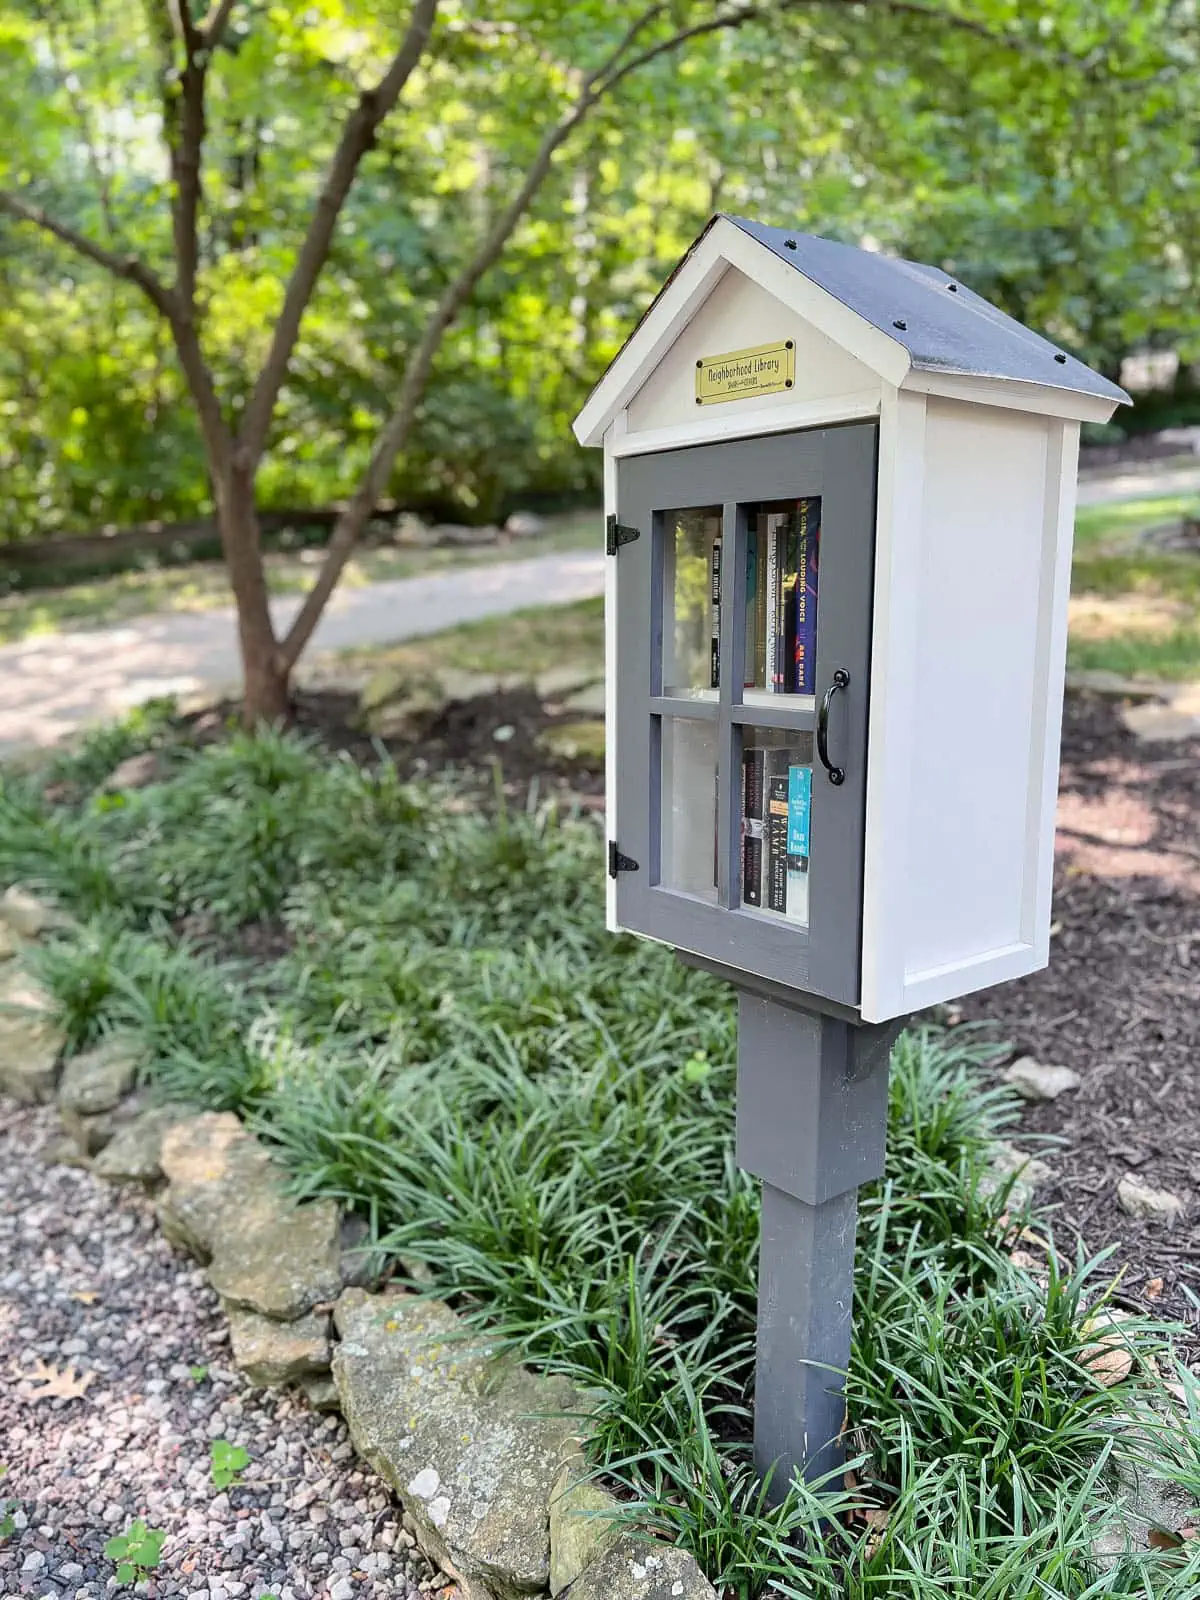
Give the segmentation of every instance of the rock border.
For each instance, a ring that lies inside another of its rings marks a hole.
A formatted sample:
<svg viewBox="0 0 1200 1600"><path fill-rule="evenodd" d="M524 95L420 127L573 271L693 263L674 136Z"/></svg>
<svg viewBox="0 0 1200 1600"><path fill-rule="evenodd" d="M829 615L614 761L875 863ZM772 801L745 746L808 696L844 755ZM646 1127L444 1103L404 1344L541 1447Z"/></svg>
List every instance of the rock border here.
<svg viewBox="0 0 1200 1600"><path fill-rule="evenodd" d="M65 1132L54 1159L84 1166L106 1181L139 1186L153 1197L159 1225L173 1244L200 1260L228 1318L234 1364L252 1386L296 1386L316 1409L342 1411L356 1451L393 1490L420 1550L455 1584L461 1600L716 1600L716 1593L689 1553L643 1535L587 1467L583 1449L592 1402L565 1378L540 1376L496 1351L445 1302L392 1286L363 1282L362 1228L330 1201L296 1202L284 1172L234 1114L149 1103L137 1089L137 1041L115 1035L64 1062L66 1036L51 1018L52 1000L13 958L59 921L25 890L9 890L0 900L0 928L16 935L0 945L0 1089L27 1103L56 1101Z"/></svg>

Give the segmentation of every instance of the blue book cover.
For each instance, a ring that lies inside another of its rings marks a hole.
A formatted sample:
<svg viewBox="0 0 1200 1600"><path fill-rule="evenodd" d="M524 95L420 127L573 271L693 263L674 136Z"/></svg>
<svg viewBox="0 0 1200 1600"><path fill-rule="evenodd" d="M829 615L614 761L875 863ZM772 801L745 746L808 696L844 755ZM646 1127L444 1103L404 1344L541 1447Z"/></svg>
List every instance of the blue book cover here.
<svg viewBox="0 0 1200 1600"><path fill-rule="evenodd" d="M787 841L786 855L799 866L801 860L806 868L810 852L810 828L812 781L812 768L807 766L790 766L788 770Z"/></svg>
<svg viewBox="0 0 1200 1600"><path fill-rule="evenodd" d="M807 695L816 694L816 639L821 502L819 497L800 499L797 509L797 561L795 587L795 651L793 692Z"/></svg>

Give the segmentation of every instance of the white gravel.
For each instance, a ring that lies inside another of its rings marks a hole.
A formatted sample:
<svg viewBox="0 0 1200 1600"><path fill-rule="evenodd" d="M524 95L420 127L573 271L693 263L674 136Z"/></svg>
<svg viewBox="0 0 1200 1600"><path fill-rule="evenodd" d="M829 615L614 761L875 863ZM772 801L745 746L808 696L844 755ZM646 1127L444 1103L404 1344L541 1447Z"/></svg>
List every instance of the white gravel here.
<svg viewBox="0 0 1200 1600"><path fill-rule="evenodd" d="M27 1595L43 1600L89 1600L114 1593L115 1564L103 1556L103 1545L137 1518L167 1533L160 1566L134 1591L145 1596L191 1596L195 1600L310 1600L414 1600L440 1581L416 1551L383 1484L355 1458L342 1418L319 1415L286 1393L251 1390L230 1366L227 1333L216 1297L193 1264L176 1256L158 1231L148 1199L104 1185L86 1172L47 1164L45 1152L59 1140L56 1112L27 1109L0 1098L0 1466L0 1514L7 1503L16 1531L0 1543L0 1600ZM35 1398L37 1387L26 1380L38 1364L93 1376L82 1398ZM218 1493L210 1474L210 1442L222 1437L251 1456L240 1483Z"/></svg>

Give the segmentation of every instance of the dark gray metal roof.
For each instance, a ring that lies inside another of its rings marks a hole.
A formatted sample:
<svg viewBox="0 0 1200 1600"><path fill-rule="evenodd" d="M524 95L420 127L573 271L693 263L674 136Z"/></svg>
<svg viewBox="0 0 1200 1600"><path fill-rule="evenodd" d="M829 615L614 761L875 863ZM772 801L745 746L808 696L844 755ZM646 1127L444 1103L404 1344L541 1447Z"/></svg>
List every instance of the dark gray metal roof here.
<svg viewBox="0 0 1200 1600"><path fill-rule="evenodd" d="M938 268L876 254L830 240L730 216L728 220L908 350L915 369L1028 382L1099 397L1115 403L1132 403L1125 391L1012 318Z"/></svg>

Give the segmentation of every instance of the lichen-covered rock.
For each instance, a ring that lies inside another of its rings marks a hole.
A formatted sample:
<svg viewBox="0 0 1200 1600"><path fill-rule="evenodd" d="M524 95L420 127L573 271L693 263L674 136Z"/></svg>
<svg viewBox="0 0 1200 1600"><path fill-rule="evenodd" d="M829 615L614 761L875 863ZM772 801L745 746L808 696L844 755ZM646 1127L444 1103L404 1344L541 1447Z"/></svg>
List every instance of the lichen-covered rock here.
<svg viewBox="0 0 1200 1600"><path fill-rule="evenodd" d="M231 1113L205 1113L169 1128L162 1139L161 1166L170 1186L157 1204L160 1223L169 1237L207 1262L209 1281L222 1298L235 1305L279 1320L293 1320L338 1294L342 1282L339 1265L340 1221L337 1207L330 1202L299 1205L284 1192L283 1176L265 1151Z"/></svg>
<svg viewBox="0 0 1200 1600"><path fill-rule="evenodd" d="M142 1052L140 1044L132 1038L114 1033L91 1049L68 1060L64 1066L58 1092L60 1113L72 1112L82 1116L93 1116L113 1110L131 1089Z"/></svg>
<svg viewBox="0 0 1200 1600"><path fill-rule="evenodd" d="M1081 1081L1078 1073L1069 1067L1038 1062L1035 1058L1024 1055L1004 1070L1001 1076L1023 1098L1033 1101L1053 1101L1065 1092L1078 1088Z"/></svg>
<svg viewBox="0 0 1200 1600"><path fill-rule="evenodd" d="M1118 1201L1123 1210L1132 1216L1143 1220L1162 1221L1172 1224L1183 1214L1185 1207L1183 1200L1169 1191L1153 1187L1135 1173L1125 1173L1119 1181L1117 1191Z"/></svg>
<svg viewBox="0 0 1200 1600"><path fill-rule="evenodd" d="M108 1181L123 1184L153 1185L162 1177L161 1156L163 1140L167 1130L195 1114L185 1107L166 1105L139 1111L126 1125L116 1128L111 1139L96 1157L91 1170Z"/></svg>
<svg viewBox="0 0 1200 1600"><path fill-rule="evenodd" d="M340 1400L336 1385L328 1371L324 1373L302 1375L298 1380L298 1384L308 1403L316 1411L326 1413L340 1412Z"/></svg>
<svg viewBox="0 0 1200 1600"><path fill-rule="evenodd" d="M0 1090L27 1104L46 1102L53 1098L66 1035L52 1017L53 1001L49 994L17 967L0 975Z"/></svg>
<svg viewBox="0 0 1200 1600"><path fill-rule="evenodd" d="M690 1555L677 1548L645 1540L633 1534L626 1534L611 1542L584 1571L570 1591L570 1600L717 1600L716 1593Z"/></svg>
<svg viewBox="0 0 1200 1600"><path fill-rule="evenodd" d="M333 1370L343 1411L358 1451L401 1495L423 1549L443 1568L508 1600L546 1590L550 1577L549 1501L562 1459L580 1428L581 1396L565 1378L538 1378L513 1363L496 1361L480 1336L472 1334L445 1304L392 1291L375 1295L348 1288L335 1307L335 1323L342 1340L334 1349Z"/></svg>
<svg viewBox="0 0 1200 1600"><path fill-rule="evenodd" d="M575 1448L561 1467L552 1490L550 1502L550 1594L555 1596L572 1584L620 1533L617 1517L619 1504L589 1473L582 1451Z"/></svg>
<svg viewBox="0 0 1200 1600"><path fill-rule="evenodd" d="M21 939L36 939L52 927L61 925L66 919L58 912L20 885L12 885L0 897L0 921Z"/></svg>
<svg viewBox="0 0 1200 1600"><path fill-rule="evenodd" d="M252 1384L266 1387L286 1385L307 1376L328 1375L330 1356L330 1330L328 1314L308 1314L290 1322L283 1322L226 1304L234 1363Z"/></svg>

